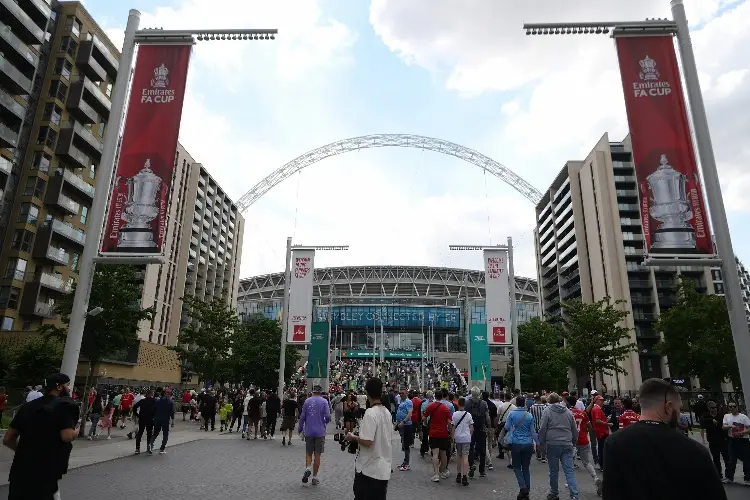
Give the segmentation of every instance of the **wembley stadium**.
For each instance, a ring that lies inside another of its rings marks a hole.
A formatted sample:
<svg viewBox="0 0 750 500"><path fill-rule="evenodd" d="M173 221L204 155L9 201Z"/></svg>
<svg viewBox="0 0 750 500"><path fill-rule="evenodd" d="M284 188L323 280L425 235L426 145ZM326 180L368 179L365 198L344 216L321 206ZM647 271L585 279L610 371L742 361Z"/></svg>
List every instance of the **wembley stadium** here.
<svg viewBox="0 0 750 500"><path fill-rule="evenodd" d="M380 332L384 333L385 358L394 359L408 359L422 356L425 334L429 332L431 354L437 360L454 363L462 370L468 369L467 350L467 329L469 324L486 323L484 272L476 270L415 266L347 266L315 269L312 308L314 322L328 322L329 304L332 304L331 331L331 346L340 358L367 358L383 342ZM284 291L284 272L242 279L239 286L237 309L241 317L260 313L271 319L279 319ZM515 285L517 318L520 324L540 315L537 280L516 276ZM492 379L497 380L504 375L509 357L505 347L491 348Z"/></svg>

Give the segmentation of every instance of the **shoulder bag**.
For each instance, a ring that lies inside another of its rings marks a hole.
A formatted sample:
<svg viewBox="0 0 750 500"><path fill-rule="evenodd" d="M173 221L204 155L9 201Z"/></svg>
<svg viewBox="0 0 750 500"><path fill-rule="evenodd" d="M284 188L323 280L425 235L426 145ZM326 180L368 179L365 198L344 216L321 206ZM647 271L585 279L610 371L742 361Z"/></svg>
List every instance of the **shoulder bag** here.
<svg viewBox="0 0 750 500"><path fill-rule="evenodd" d="M502 447L506 449L511 449L512 445L512 439L515 432L526 419L528 414L525 413L523 418L517 423L513 427L510 432L507 432L504 436L502 440Z"/></svg>

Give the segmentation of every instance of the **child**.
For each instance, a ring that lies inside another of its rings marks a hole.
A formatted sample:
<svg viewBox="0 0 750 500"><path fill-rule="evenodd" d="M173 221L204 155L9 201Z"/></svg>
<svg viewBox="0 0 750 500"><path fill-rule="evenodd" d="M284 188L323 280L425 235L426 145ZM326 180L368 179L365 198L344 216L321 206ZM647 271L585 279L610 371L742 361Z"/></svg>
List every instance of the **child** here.
<svg viewBox="0 0 750 500"><path fill-rule="evenodd" d="M107 433L107 440L111 440L111 429L113 425L114 405L111 400L106 406L99 422L99 426L103 429L101 430L106 429Z"/></svg>
<svg viewBox="0 0 750 500"><path fill-rule="evenodd" d="M457 401L458 407L452 417L453 437L455 442L458 473L456 477L456 483L460 483L464 486L468 486L469 482L467 476L469 469L468 455L473 431L473 420L471 414L464 410L465 402L465 398L461 398Z"/></svg>
<svg viewBox="0 0 750 500"><path fill-rule="evenodd" d="M228 401L219 408L220 421L220 432L223 432L226 428L228 431L228 416L232 414L233 408L231 403Z"/></svg>

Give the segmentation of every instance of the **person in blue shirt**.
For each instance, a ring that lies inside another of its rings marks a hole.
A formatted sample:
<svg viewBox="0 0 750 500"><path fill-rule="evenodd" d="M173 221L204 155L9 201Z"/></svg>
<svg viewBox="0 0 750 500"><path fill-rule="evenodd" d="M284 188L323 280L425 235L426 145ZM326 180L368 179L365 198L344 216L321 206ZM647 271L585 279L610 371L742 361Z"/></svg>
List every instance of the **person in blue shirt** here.
<svg viewBox="0 0 750 500"><path fill-rule="evenodd" d="M448 390L446 389L441 389L443 397L443 399L441 402L449 408L452 416L455 412L455 407L451 401L450 400L449 395L450 395Z"/></svg>
<svg viewBox="0 0 750 500"><path fill-rule="evenodd" d="M162 441L159 453L163 455L167 452L165 450L168 440L170 425L174 426L174 420L175 416L174 403L169 394L164 389L160 389L154 405L154 433L150 445L150 449L153 450L154 445L160 432L162 433Z"/></svg>
<svg viewBox="0 0 750 500"><path fill-rule="evenodd" d="M509 413L504 428L508 439L504 438L503 443L510 439L512 462L514 471L520 490L518 499L529 499L530 483L530 464L533 453L534 443L539 444L538 437L535 428L534 419L531 413L527 412L525 408L525 400L524 396L518 396L515 402L516 408Z"/></svg>
<svg viewBox="0 0 750 500"><path fill-rule="evenodd" d="M401 472L410 470L410 448L414 441L414 429L412 421L412 417L413 405L411 400L414 395L407 392L406 388L400 389L400 401L396 413L396 424L402 439L402 451L404 451L404 459L402 463L398 468Z"/></svg>

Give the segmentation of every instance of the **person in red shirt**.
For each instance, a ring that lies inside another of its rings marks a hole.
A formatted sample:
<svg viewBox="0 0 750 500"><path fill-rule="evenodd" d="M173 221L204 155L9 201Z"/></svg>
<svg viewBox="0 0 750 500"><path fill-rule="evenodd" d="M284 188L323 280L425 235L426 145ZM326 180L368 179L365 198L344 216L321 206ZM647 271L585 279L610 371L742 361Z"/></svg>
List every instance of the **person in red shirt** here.
<svg viewBox="0 0 750 500"><path fill-rule="evenodd" d="M623 429L640 420L640 416L633 409L633 402L630 398L623 400L622 404L625 409L623 413L618 417L619 424L619 428Z"/></svg>
<svg viewBox="0 0 750 500"><path fill-rule="evenodd" d="M594 479L597 490L597 494L601 496L602 479L598 477L594 464L593 456L589 436L590 421L587 414L584 410L576 409L577 398L574 396L567 396L566 401L573 415L578 431L578 437L576 445L578 455L582 462L585 468Z"/></svg>
<svg viewBox="0 0 750 500"><path fill-rule="evenodd" d="M413 410L412 411L412 425L417 426L420 424L420 416L421 400L418 395L414 394L416 395L412 399ZM415 431L418 427L414 427Z"/></svg>
<svg viewBox="0 0 750 500"><path fill-rule="evenodd" d="M431 480L437 482L450 476L450 472L448 469L448 455L451 449L451 443L449 427L452 416L449 408L443 401L442 391L436 391L436 401L427 406L424 413L424 418L429 420L428 431L434 474Z"/></svg>
<svg viewBox="0 0 750 500"><path fill-rule="evenodd" d="M590 411L590 417L597 440L598 457L599 459L600 468L603 473L605 469L604 458L604 451L605 441L611 432L607 418L602 408L602 404L604 399L601 395L597 394L594 399L594 403Z"/></svg>
<svg viewBox="0 0 750 500"><path fill-rule="evenodd" d="M183 421L187 420L186 419L186 415L191 411L190 403L192 398L192 394L189 390L185 390L182 399L182 405L181 407L183 415Z"/></svg>
<svg viewBox="0 0 750 500"><path fill-rule="evenodd" d="M1 414L5 407L7 399L5 387L0 386L0 414Z"/></svg>
<svg viewBox="0 0 750 500"><path fill-rule="evenodd" d="M131 391L130 388L126 388L125 392L122 396L120 402L120 413L122 420L119 428L124 429L132 408L135 396Z"/></svg>

